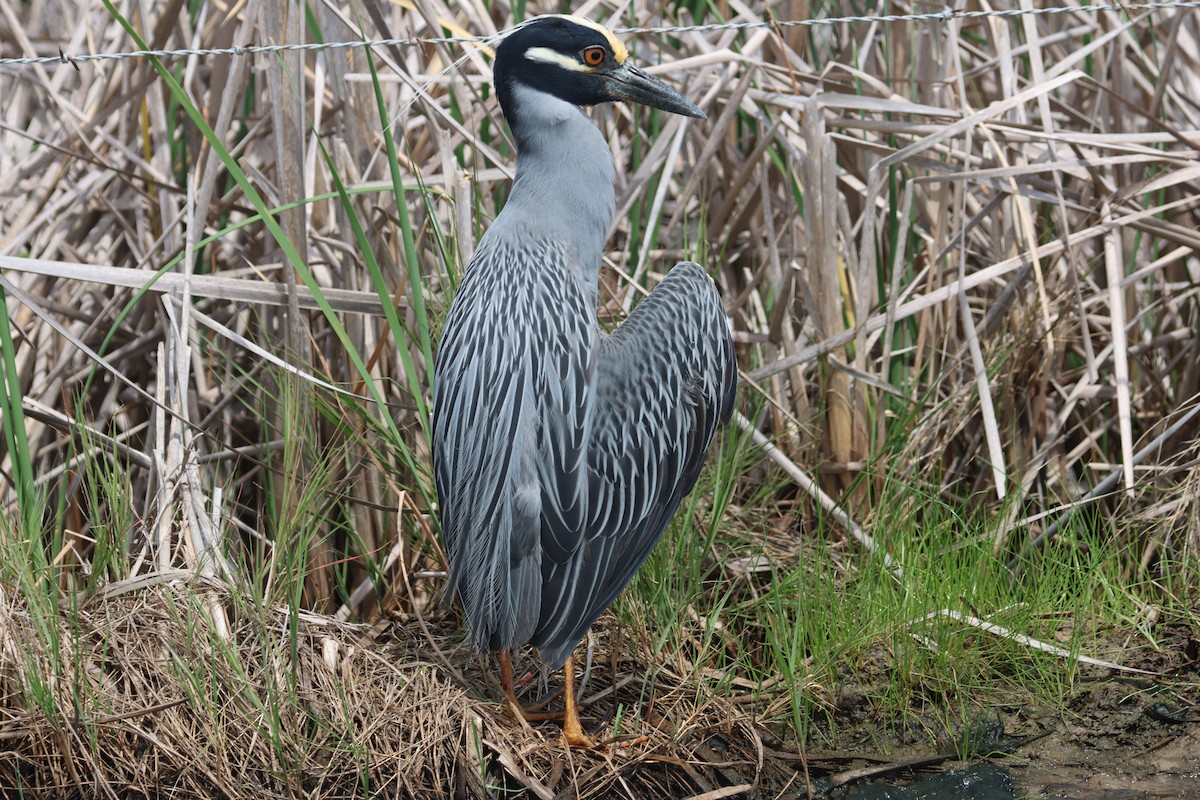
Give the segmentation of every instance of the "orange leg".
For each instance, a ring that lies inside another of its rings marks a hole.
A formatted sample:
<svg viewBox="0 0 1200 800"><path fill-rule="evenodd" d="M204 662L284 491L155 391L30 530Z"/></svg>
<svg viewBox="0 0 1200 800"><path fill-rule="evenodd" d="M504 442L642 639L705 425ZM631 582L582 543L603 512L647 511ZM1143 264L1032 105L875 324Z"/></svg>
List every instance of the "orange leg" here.
<svg viewBox="0 0 1200 800"><path fill-rule="evenodd" d="M512 704L519 707L514 688L514 678L513 674L510 649L506 648L500 650L498 656L501 673L501 677L502 689L506 699Z"/></svg>
<svg viewBox="0 0 1200 800"><path fill-rule="evenodd" d="M563 719L563 735L569 747L591 748L596 745L583 731L578 712L578 706L575 692L574 661L573 656L569 656L564 665L564 682L563 691L565 706L565 712L541 712L529 710L522 706L515 692L510 649L501 649L499 655L502 687L506 701L515 714L527 721L540 721L552 719Z"/></svg>
<svg viewBox="0 0 1200 800"><path fill-rule="evenodd" d="M568 657L564 665L564 687L565 715L563 727L563 734L568 746L580 748L591 748L595 746L594 742L584 733L579 719L575 691L573 655Z"/></svg>
<svg viewBox="0 0 1200 800"><path fill-rule="evenodd" d="M499 657L502 687L506 700L515 714L527 721L539 721L562 718L563 714L559 712L544 712L528 709L522 706L515 692L510 649L506 648L499 651Z"/></svg>

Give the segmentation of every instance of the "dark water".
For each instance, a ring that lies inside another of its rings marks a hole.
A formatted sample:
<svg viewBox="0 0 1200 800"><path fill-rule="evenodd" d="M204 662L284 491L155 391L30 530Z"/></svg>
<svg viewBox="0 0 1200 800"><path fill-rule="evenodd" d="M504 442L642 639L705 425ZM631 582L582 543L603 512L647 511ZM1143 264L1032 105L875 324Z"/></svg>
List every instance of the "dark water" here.
<svg viewBox="0 0 1200 800"><path fill-rule="evenodd" d="M983 763L961 768L956 768L928 777L907 782L902 785L872 784L853 789L841 795L849 800L932 800L1012 800L1019 797L1010 774L1000 767L990 763Z"/></svg>
<svg viewBox="0 0 1200 800"><path fill-rule="evenodd" d="M1048 771L1024 763L1007 768L989 762L949 769L942 773L909 780L886 780L833 791L826 796L840 800L1003 800L1032 797L1050 800L1200 800L1200 753L1195 753L1190 765L1194 771L1161 772L1136 776L1127 771L1136 765L1128 762L1110 772L1059 767Z"/></svg>

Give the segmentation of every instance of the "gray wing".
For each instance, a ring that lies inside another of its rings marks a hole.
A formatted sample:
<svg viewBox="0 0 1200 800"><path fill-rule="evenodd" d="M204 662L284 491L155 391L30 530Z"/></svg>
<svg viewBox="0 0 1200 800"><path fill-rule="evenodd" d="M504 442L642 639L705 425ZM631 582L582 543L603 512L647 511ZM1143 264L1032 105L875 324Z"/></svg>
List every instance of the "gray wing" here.
<svg viewBox="0 0 1200 800"><path fill-rule="evenodd" d="M585 523L586 452L592 396L588 389L598 338L586 295L574 290L563 248L548 242L525 241L521 253L510 252L505 245L480 246L450 310L439 347L435 379L432 454L442 527L452 581L462 601L477 650L518 647L528 642L541 621L543 552L559 557L577 550Z"/></svg>
<svg viewBox="0 0 1200 800"><path fill-rule="evenodd" d="M534 638L544 661L554 667L562 663L596 619L627 584L661 536L681 502L695 484L718 424L729 420L736 390L736 358L720 298L709 276L695 263L679 263L614 333L601 339L593 387L592 427L587 453L587 520L574 552L566 553L554 547L543 547L542 624ZM544 517L543 545L556 526Z"/></svg>

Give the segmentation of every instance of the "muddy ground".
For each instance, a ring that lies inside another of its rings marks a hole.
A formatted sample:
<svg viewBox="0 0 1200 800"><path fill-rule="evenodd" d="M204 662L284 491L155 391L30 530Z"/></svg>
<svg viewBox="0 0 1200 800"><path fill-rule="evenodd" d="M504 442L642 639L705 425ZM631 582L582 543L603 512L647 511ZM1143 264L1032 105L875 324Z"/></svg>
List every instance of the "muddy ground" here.
<svg viewBox="0 0 1200 800"><path fill-rule="evenodd" d="M849 684L838 689L823 718L815 722L802 759L784 727L744 724L721 731L700 726L670 742L633 743L628 751L613 744L603 755L622 777L600 793L579 791L577 797L631 797L648 790L656 797L863 798L870 800L1009 800L1028 797L1079 800L1124 800L1128 798L1200 798L1200 632L1179 624L1158 629L1158 650L1127 659L1124 665L1156 673L1153 677L1083 666L1063 708L1032 705L987 706L977 703L973 719L949 723L931 721L935 711L901 720L881 720L875 701L889 664L883 655L877 661L880 673L864 678L876 685ZM588 711L594 723L610 700L598 699ZM733 705L745 711L754 693L749 691ZM552 722L537 729L551 740L557 729ZM634 694L620 699L636 704Z"/></svg>
<svg viewBox="0 0 1200 800"><path fill-rule="evenodd" d="M931 725L918 718L889 731L865 711L870 705L852 688L843 691L827 727L836 742L836 749L808 748L808 770L817 796L933 800L937 798L999 798L1036 797L1086 800L1124 800L1128 798L1200 798L1200 632L1176 625L1162 630L1160 649L1129 665L1159 673L1162 677L1133 676L1094 668L1079 679L1064 709L1012 706L984 710L964 728L947 732L940 744L931 744ZM782 796L805 796L788 790Z"/></svg>
<svg viewBox="0 0 1200 800"><path fill-rule="evenodd" d="M961 760L961 740L947 740L942 747L928 747L898 741L884 752L868 750L811 751L807 754L815 793L836 797L886 798L890 800L1037 797L1088 800L1123 800L1127 798L1200 798L1200 703L1162 703L1154 687L1134 686L1123 680L1102 679L1082 685L1065 712L1058 714L1048 709L1006 709L997 714L1000 721L978 724L976 750L968 760ZM879 741L878 732L843 730L841 740L860 736L865 744ZM912 763L911 768L890 768L902 763ZM979 769L982 763L1001 769Z"/></svg>

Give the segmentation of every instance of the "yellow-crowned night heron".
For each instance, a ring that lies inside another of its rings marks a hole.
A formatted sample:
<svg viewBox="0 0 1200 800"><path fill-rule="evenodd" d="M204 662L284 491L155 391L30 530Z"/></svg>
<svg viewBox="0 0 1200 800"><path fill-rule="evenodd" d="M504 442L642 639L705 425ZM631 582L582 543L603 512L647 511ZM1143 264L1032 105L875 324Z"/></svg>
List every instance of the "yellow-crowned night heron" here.
<svg viewBox="0 0 1200 800"><path fill-rule="evenodd" d="M572 651L641 565L696 481L717 425L732 413L737 365L718 290L703 269L694 263L679 263L612 334L601 331L595 319L602 251L615 211L614 168L606 140L580 108L620 99L700 119L704 113L683 96L631 65L626 47L603 27L578 17L550 16L536 19L507 36L496 50L493 82L517 147L517 173L507 202L478 245L446 320L436 365L432 460L451 578L465 609L472 642L481 651L500 651L506 696L515 706L509 649L533 643L547 666L566 665L564 734L571 745L588 746L575 710Z"/></svg>

